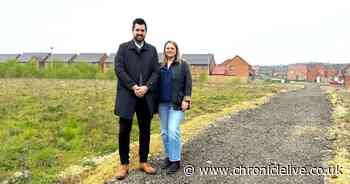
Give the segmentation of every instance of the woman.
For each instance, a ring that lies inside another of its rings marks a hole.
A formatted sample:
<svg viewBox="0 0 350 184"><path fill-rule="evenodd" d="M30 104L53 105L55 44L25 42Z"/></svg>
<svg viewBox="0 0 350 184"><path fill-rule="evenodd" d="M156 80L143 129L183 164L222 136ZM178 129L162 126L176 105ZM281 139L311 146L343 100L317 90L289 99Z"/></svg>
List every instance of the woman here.
<svg viewBox="0 0 350 184"><path fill-rule="evenodd" d="M184 112L189 109L191 103L192 81L190 67L186 62L181 59L178 46L174 41L167 41L164 46L163 55L160 72L159 85L159 111L161 134L164 146L165 158L162 168L167 170L167 174L172 174L177 172L180 168L181 152L181 143L180 124L184 117Z"/></svg>

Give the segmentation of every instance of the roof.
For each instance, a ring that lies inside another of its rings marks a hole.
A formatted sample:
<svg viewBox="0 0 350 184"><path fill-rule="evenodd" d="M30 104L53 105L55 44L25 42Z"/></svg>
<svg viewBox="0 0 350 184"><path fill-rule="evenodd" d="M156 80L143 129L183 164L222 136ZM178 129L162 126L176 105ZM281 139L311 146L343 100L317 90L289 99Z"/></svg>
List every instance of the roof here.
<svg viewBox="0 0 350 184"><path fill-rule="evenodd" d="M308 68L309 67L305 64L301 63L296 63L298 64L289 64L288 66L288 70L295 69L295 68L299 69L303 69L307 70Z"/></svg>
<svg viewBox="0 0 350 184"><path fill-rule="evenodd" d="M183 58L190 64L193 65L209 65L211 61L215 63L214 56L213 54L183 54L182 57Z"/></svg>
<svg viewBox="0 0 350 184"><path fill-rule="evenodd" d="M49 62L56 61L63 62L67 63L72 61L76 56L76 54L53 54L46 60Z"/></svg>
<svg viewBox="0 0 350 184"><path fill-rule="evenodd" d="M237 59L241 61L251 67L251 66L248 62L238 55L236 55L233 59L233 60Z"/></svg>
<svg viewBox="0 0 350 184"><path fill-rule="evenodd" d="M7 60L11 60L16 59L21 55L19 54L0 54L0 63L6 62Z"/></svg>
<svg viewBox="0 0 350 184"><path fill-rule="evenodd" d="M102 58L102 57L108 55L105 53L80 53L74 60L74 62L80 62L95 63L99 63Z"/></svg>
<svg viewBox="0 0 350 184"><path fill-rule="evenodd" d="M251 65L241 57L238 55L237 55L231 59L228 59L224 61L221 65L225 65L230 62L232 61L236 62L240 61L249 66L250 68L251 66Z"/></svg>
<svg viewBox="0 0 350 184"><path fill-rule="evenodd" d="M35 58L38 62L42 62L46 60L50 54L51 53L41 53L37 52L39 53L24 53L17 59L21 62L27 62L33 58Z"/></svg>

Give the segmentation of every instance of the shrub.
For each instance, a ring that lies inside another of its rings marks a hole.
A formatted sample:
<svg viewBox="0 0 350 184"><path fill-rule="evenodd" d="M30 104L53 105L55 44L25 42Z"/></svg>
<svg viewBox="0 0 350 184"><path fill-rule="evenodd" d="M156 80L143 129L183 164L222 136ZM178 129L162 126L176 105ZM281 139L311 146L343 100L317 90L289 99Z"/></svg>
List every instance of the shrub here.
<svg viewBox="0 0 350 184"><path fill-rule="evenodd" d="M200 71L199 77L199 81L202 82L207 82L208 80L208 73L203 71L201 73Z"/></svg>
<svg viewBox="0 0 350 184"><path fill-rule="evenodd" d="M114 72L115 71L111 68L104 72L100 71L99 65L95 64L91 64L84 62L78 62L71 64L66 64L61 61L57 60L51 61L53 62L46 63L45 67L39 68L37 60L33 59L26 63L19 63L18 60L10 60L4 63L0 64L0 78L40 78L63 79L106 79L113 80L116 78Z"/></svg>

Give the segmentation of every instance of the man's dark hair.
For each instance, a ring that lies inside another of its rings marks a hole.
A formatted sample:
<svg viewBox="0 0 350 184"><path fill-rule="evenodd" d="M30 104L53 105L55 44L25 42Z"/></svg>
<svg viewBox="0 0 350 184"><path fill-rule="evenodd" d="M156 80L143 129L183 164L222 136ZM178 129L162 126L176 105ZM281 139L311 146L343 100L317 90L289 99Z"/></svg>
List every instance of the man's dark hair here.
<svg viewBox="0 0 350 184"><path fill-rule="evenodd" d="M144 25L145 25L145 31L147 31L147 26L145 20L141 18L136 18L133 22L132 30L134 30L135 24Z"/></svg>

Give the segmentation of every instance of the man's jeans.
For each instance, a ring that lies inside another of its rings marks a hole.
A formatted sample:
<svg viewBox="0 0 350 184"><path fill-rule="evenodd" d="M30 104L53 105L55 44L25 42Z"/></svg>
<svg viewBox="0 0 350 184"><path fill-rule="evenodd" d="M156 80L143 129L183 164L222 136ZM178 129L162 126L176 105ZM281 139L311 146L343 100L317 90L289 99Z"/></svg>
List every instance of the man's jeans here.
<svg viewBox="0 0 350 184"><path fill-rule="evenodd" d="M181 122L184 118L184 112L180 110L174 110L172 104L170 103L160 103L159 108L160 125L161 129L161 134L163 142L165 152L165 156L171 161L180 161L181 159L181 145L180 124Z"/></svg>

